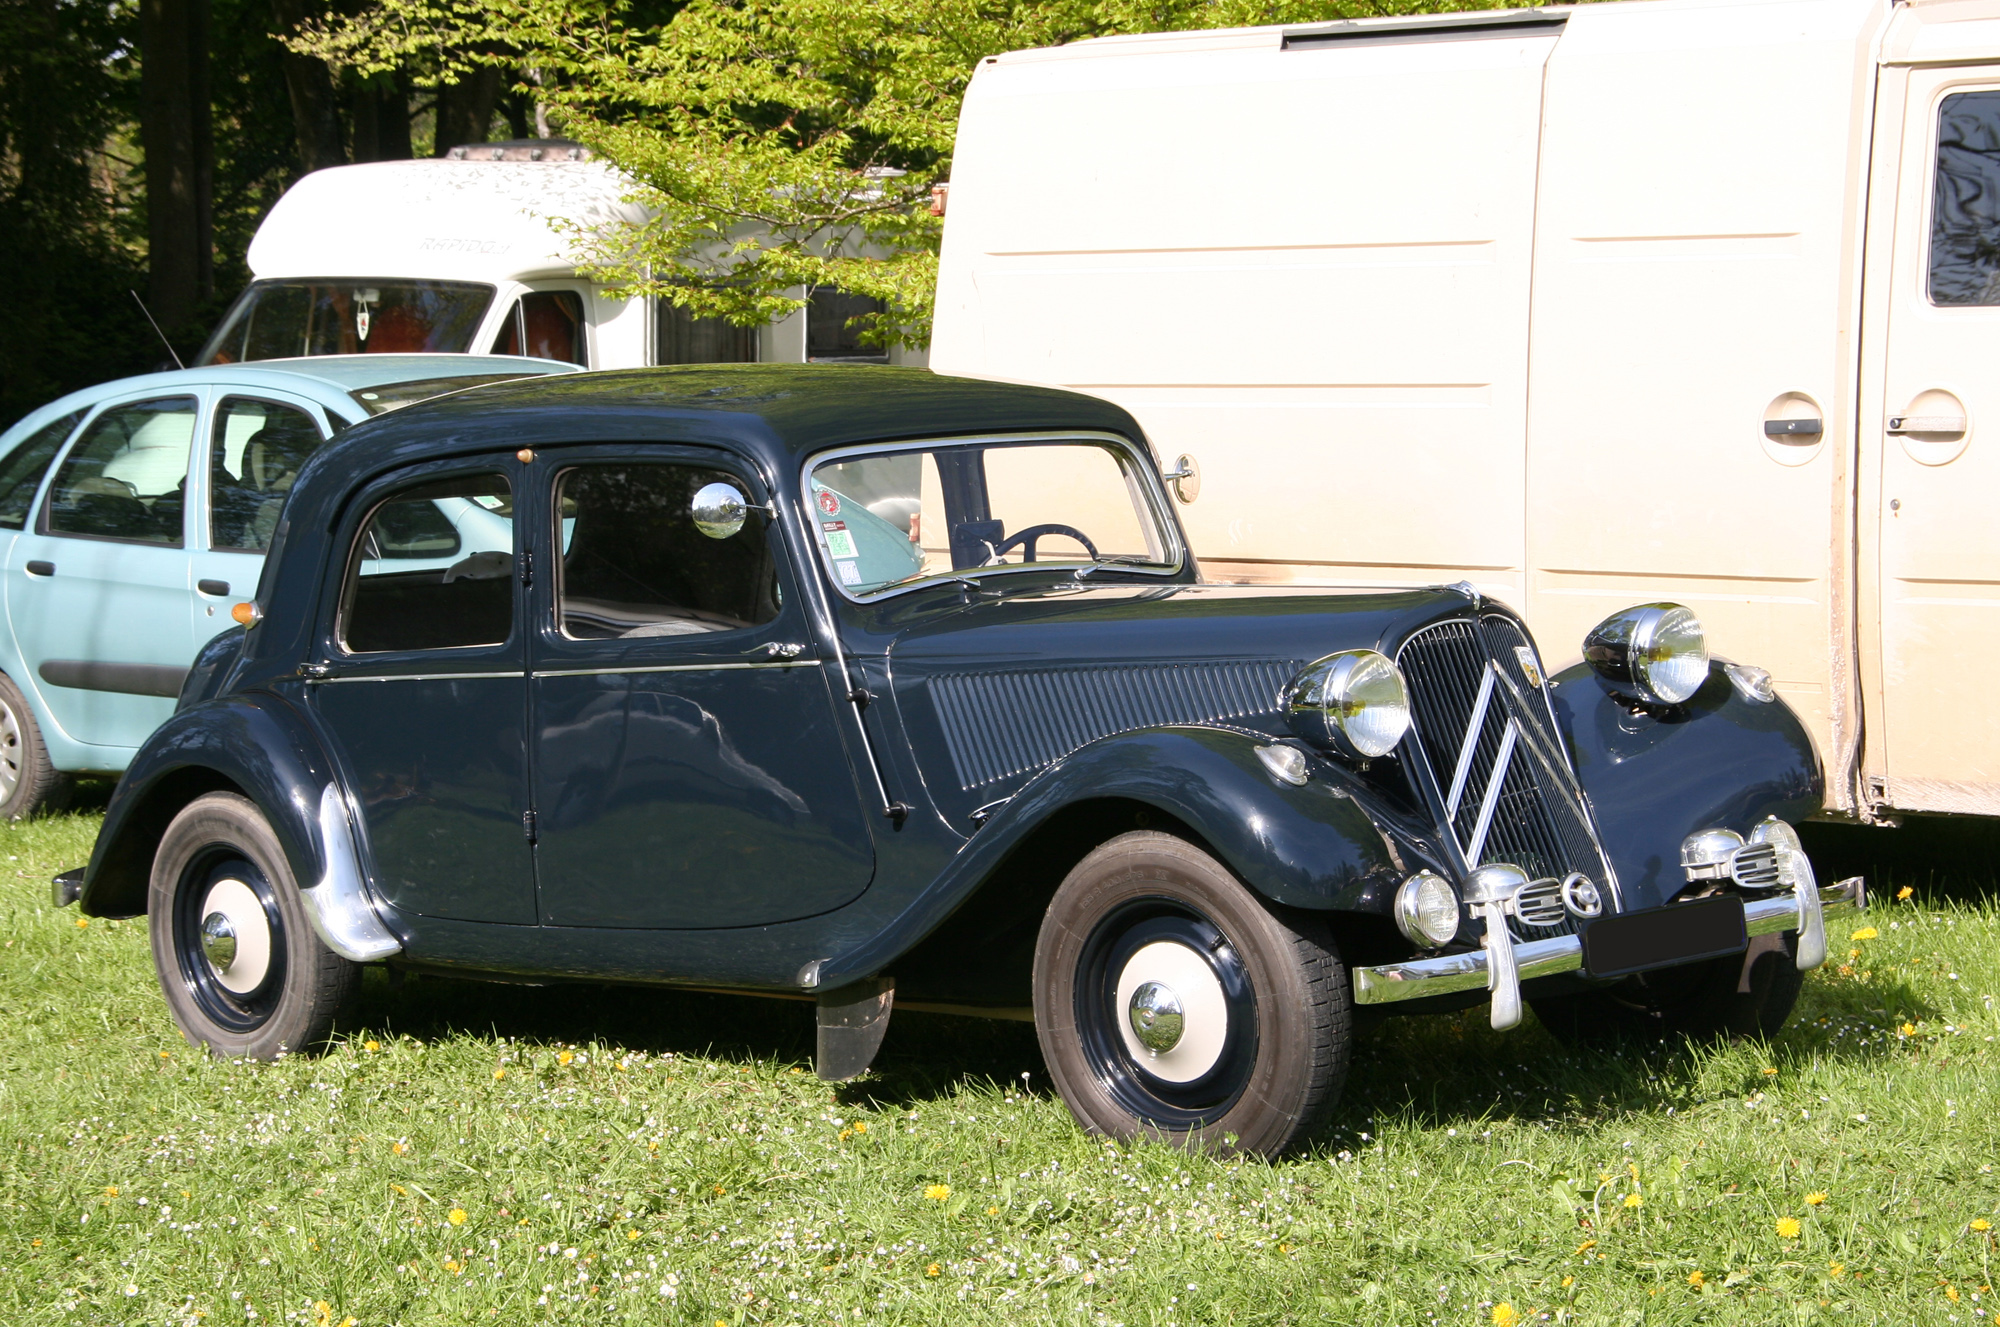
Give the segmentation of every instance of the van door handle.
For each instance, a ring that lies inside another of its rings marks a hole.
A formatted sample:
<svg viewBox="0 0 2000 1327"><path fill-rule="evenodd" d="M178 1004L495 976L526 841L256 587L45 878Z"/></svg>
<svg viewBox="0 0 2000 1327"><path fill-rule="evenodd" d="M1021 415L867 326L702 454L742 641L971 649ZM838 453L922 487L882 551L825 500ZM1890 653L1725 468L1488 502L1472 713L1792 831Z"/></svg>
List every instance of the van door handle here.
<svg viewBox="0 0 2000 1327"><path fill-rule="evenodd" d="M197 589L204 594L219 597L227 596L230 592L230 584L225 581L213 579L202 579L197 581Z"/></svg>
<svg viewBox="0 0 2000 1327"><path fill-rule="evenodd" d="M45 577L53 576L56 571L56 566L53 562L44 560L30 560L25 563L25 569L28 574Z"/></svg>
<svg viewBox="0 0 2000 1327"><path fill-rule="evenodd" d="M1907 415L1889 417L1887 431L1891 434L1920 434L1929 433L1955 435L1965 434L1968 426L1967 418L1962 415Z"/></svg>

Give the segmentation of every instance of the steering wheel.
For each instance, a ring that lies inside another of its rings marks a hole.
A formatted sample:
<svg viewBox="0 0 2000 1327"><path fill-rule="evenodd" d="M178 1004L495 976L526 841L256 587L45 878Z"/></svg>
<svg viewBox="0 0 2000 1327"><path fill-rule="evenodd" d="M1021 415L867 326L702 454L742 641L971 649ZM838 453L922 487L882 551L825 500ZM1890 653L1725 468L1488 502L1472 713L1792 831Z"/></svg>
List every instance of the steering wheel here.
<svg viewBox="0 0 2000 1327"><path fill-rule="evenodd" d="M1074 539L1086 549L1094 561L1098 556L1098 552L1088 537L1073 527L1061 524L1049 523L1028 527L1006 538L992 550L992 558L997 560L1015 545L1024 545L1024 561L1030 563L1037 562L1037 542L1039 538L1048 535L1060 535Z"/></svg>

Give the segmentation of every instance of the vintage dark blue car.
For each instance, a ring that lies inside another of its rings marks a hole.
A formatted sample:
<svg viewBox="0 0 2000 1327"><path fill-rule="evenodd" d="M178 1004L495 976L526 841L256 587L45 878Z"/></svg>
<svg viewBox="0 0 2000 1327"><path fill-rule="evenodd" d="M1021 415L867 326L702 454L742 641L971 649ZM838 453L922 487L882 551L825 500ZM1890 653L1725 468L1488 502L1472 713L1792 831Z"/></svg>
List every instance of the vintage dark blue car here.
<svg viewBox="0 0 2000 1327"><path fill-rule="evenodd" d="M848 1078L871 1062L893 1006L1034 1019L1054 1082L1087 1129L1276 1153L1307 1137L1336 1099L1359 1014L1446 1010L1489 1001L1496 1028L1519 1022L1524 998L1564 1038L1775 1032L1825 949L1825 913L1862 904L1859 881L1821 889L1790 825L1821 805L1821 774L1809 738L1758 669L1712 660L1692 613L1660 603L1614 615L1583 644L1586 661L1551 677L1519 618L1465 586L1386 591L1203 584L1147 440L1121 408L1076 394L876 367L746 366L590 374L475 389L355 427L312 457L291 491L255 601L199 658L175 715L145 744L116 793L88 868L57 880L56 898L100 917L148 915L163 992L188 1039L227 1056L268 1057L323 1042L367 963L507 981L611 981L786 994L818 1002L820 1074ZM513 539L439 566L431 512L450 497L509 520Z"/></svg>

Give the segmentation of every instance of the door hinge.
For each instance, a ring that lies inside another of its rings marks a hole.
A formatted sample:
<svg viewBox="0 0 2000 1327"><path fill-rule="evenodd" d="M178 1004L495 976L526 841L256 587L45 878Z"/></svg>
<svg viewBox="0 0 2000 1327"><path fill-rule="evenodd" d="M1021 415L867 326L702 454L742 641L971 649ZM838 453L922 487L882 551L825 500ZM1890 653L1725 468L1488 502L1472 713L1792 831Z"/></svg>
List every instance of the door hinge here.
<svg viewBox="0 0 2000 1327"><path fill-rule="evenodd" d="M308 680L326 679L330 672L330 666L324 663L316 663L308 662L300 665L298 671L299 675Z"/></svg>
<svg viewBox="0 0 2000 1327"><path fill-rule="evenodd" d="M538 841L537 817L533 810L524 811L522 818L525 838L528 844L535 845Z"/></svg>
<svg viewBox="0 0 2000 1327"><path fill-rule="evenodd" d="M524 587L533 585L533 561L531 549L522 549L520 556L520 581Z"/></svg>

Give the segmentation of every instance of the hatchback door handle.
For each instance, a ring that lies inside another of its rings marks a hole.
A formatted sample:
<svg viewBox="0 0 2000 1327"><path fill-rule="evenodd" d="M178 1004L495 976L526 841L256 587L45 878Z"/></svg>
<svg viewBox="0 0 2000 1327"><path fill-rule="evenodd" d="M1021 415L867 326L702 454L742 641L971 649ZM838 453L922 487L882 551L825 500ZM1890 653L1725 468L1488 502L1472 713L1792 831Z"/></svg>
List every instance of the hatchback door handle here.
<svg viewBox="0 0 2000 1327"><path fill-rule="evenodd" d="M56 566L53 562L44 560L30 560L25 563L25 569L28 574L45 577L53 576L56 571Z"/></svg>
<svg viewBox="0 0 2000 1327"><path fill-rule="evenodd" d="M230 584L225 581L213 579L202 579L197 582L197 589L204 594L219 597L227 596L230 592Z"/></svg>

